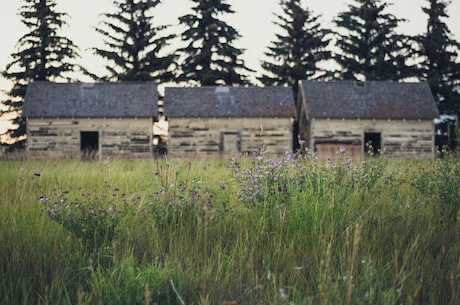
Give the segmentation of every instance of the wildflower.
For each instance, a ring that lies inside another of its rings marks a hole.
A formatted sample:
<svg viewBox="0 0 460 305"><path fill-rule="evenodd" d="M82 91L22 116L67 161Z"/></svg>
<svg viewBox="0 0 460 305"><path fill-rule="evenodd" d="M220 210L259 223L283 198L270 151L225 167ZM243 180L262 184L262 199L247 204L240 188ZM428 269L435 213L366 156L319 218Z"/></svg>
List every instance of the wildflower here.
<svg viewBox="0 0 460 305"><path fill-rule="evenodd" d="M217 185L220 189L224 190L226 188L224 184L223 183L219 181L219 182L216 183L216 187Z"/></svg>
<svg viewBox="0 0 460 305"><path fill-rule="evenodd" d="M39 177L42 175L38 172L37 172L35 173L34 174L35 177Z"/></svg>
<svg viewBox="0 0 460 305"><path fill-rule="evenodd" d="M288 296L284 288L279 288L278 290L281 298L283 299L287 299L288 297Z"/></svg>
<svg viewBox="0 0 460 305"><path fill-rule="evenodd" d="M339 149L340 153L345 153L346 151L346 147L342 146L341 145Z"/></svg>
<svg viewBox="0 0 460 305"><path fill-rule="evenodd" d="M41 203L45 203L47 201L45 197L44 196L40 196L39 199L39 200Z"/></svg>
<svg viewBox="0 0 460 305"><path fill-rule="evenodd" d="M370 298L370 295L367 291L363 296L364 299L367 300Z"/></svg>
<svg viewBox="0 0 460 305"><path fill-rule="evenodd" d="M298 271L299 270L301 270L305 268L302 266L295 266L294 269L294 270Z"/></svg>

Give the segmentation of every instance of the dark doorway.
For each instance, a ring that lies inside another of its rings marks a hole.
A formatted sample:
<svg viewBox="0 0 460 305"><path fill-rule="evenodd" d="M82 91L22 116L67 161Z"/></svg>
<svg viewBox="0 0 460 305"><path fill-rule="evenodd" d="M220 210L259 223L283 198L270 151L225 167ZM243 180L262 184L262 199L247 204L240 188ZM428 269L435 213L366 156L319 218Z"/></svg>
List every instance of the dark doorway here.
<svg viewBox="0 0 460 305"><path fill-rule="evenodd" d="M80 148L82 153L82 157L87 158L94 158L98 150L99 144L99 133L96 131L81 131L80 138Z"/></svg>
<svg viewBox="0 0 460 305"><path fill-rule="evenodd" d="M299 122L296 120L294 120L292 127L292 148L293 152L298 152L300 148L301 149L305 147L301 147L299 129Z"/></svg>
<svg viewBox="0 0 460 305"><path fill-rule="evenodd" d="M369 155L377 155L380 153L381 147L381 133L375 132L366 132L364 135L364 153L368 154Z"/></svg>

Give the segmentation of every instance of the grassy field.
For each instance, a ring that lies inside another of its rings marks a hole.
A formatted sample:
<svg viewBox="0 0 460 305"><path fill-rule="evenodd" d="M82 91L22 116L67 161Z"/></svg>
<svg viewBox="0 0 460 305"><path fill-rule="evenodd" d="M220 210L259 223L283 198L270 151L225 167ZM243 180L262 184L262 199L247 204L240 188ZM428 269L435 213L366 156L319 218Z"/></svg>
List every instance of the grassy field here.
<svg viewBox="0 0 460 305"><path fill-rule="evenodd" d="M225 160L169 160L92 162L62 161L0 161L0 304L102 304L201 304L254 304L431 304L460 305L460 161L454 157L432 160L398 160L374 158L358 161L347 160L346 154L338 154L336 160L326 162L290 155L274 158L264 150L252 155Z"/></svg>

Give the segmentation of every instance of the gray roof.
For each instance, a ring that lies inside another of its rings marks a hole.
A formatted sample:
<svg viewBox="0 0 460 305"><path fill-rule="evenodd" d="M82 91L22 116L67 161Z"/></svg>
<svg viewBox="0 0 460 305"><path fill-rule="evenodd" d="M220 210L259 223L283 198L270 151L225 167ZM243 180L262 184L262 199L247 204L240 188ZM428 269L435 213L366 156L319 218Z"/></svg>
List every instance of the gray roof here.
<svg viewBox="0 0 460 305"><path fill-rule="evenodd" d="M215 86L205 86L203 87L188 87L184 88L176 87L169 87L165 88L164 106L164 112L166 116L173 117L295 117L295 104L291 87L237 87Z"/></svg>
<svg viewBox="0 0 460 305"><path fill-rule="evenodd" d="M388 81L368 81L364 82L350 81L301 81L299 87L301 102L308 118L360 118L367 119L371 118L380 119L433 119L440 116L434 99L430 89L426 82L409 83L403 83Z"/></svg>
<svg viewBox="0 0 460 305"><path fill-rule="evenodd" d="M22 116L27 117L150 117L156 114L158 97L157 86L156 82L121 82L73 83L60 83L36 81L30 83L27 88L23 107Z"/></svg>

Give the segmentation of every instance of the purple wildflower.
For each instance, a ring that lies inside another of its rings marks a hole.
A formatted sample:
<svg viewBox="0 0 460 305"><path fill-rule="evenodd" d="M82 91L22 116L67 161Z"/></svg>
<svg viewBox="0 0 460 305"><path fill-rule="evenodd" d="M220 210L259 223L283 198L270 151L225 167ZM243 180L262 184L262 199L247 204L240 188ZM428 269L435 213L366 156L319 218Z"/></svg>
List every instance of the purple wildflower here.
<svg viewBox="0 0 460 305"><path fill-rule="evenodd" d="M363 296L364 299L367 300L370 298L370 295L367 291Z"/></svg>

